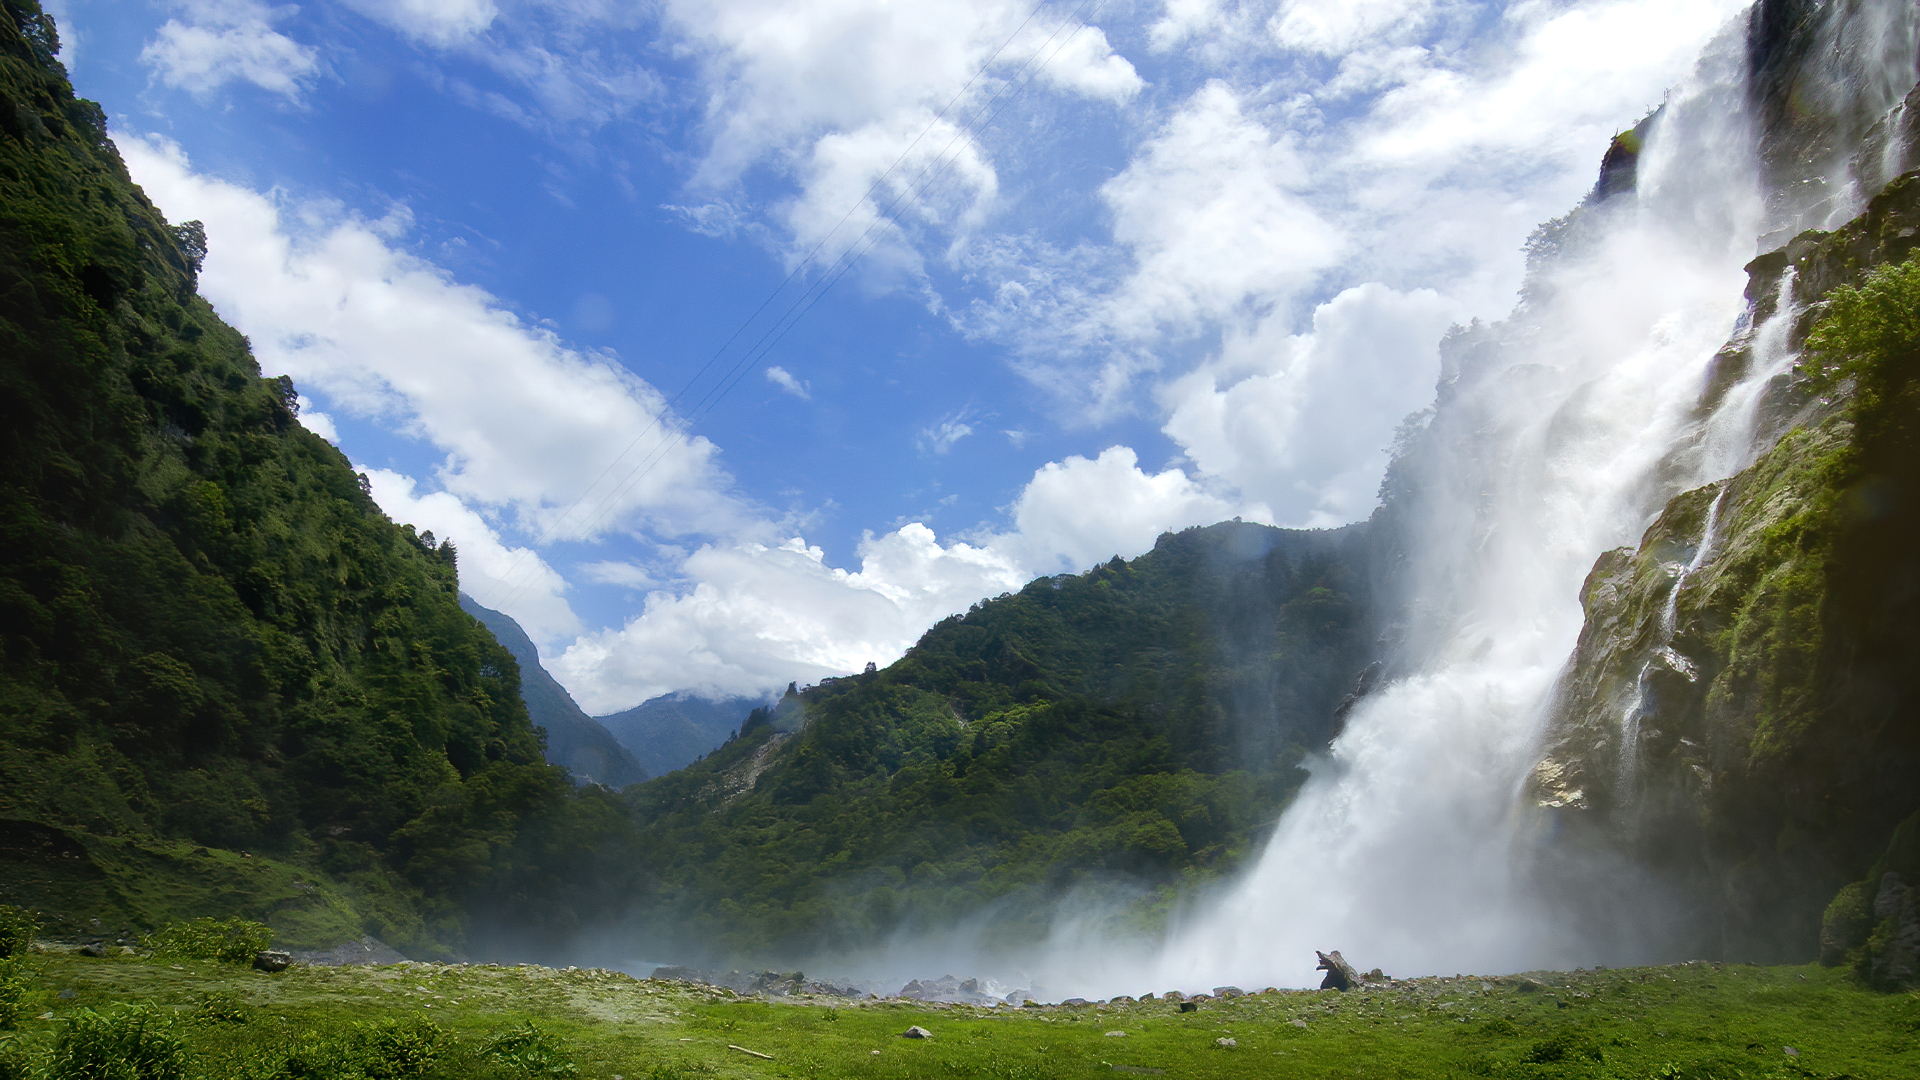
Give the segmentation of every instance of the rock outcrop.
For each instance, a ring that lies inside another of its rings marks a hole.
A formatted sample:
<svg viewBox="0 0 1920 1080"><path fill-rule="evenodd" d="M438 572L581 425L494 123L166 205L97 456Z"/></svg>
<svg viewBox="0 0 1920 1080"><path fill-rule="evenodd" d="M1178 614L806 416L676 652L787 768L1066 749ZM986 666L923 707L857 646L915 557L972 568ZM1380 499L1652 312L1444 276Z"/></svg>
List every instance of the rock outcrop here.
<svg viewBox="0 0 1920 1080"><path fill-rule="evenodd" d="M1788 961L1845 951L1832 918L1823 939L1822 912L1885 846L1894 825L1920 804L1911 779L1920 763L1920 621L1920 441L1911 418L1920 408L1911 366L1903 362L1866 392L1853 381L1820 382L1798 367L1768 385L1756 412L1756 444L1770 448L1733 478L1674 496L1638 544L1601 555L1583 589L1586 624L1558 691L1528 795L1554 821L1555 844L1543 847L1543 877L1594 921L1624 910L1642 914L1648 888L1681 917L1657 948L1754 961ZM1799 350L1838 288L1860 285L1875 268L1903 262L1920 243L1920 172L1894 180L1854 221L1831 233L1807 233L1749 265L1754 325L1763 323L1786 275L1793 275L1786 345ZM1745 331L1719 357L1729 370L1751 363L1753 331ZM1734 377L1723 370L1710 380L1705 397L1724 392ZM1633 884L1609 893L1607 877Z"/></svg>

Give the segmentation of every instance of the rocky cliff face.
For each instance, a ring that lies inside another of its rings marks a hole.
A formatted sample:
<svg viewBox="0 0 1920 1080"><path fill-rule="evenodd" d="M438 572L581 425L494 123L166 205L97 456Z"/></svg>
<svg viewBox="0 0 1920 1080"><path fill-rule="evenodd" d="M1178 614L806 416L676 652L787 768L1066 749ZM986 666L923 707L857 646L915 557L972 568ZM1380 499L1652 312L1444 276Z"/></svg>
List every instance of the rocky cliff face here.
<svg viewBox="0 0 1920 1080"><path fill-rule="evenodd" d="M1610 850L1648 872L1688 908L1679 945L1700 953L1755 960L1806 960L1818 946L1822 911L1842 885L1861 876L1920 797L1912 779L1920 760L1920 635L1913 626L1920 594L1920 456L1914 453L1916 414L1901 371L1869 395L1855 380L1821 388L1801 367L1774 379L1757 408L1754 438L1768 449L1736 476L1674 497L1637 545L1601 555L1582 592L1587 621L1552 708L1544 752L1528 787L1575 851ZM1755 343L1770 321L1797 352L1842 286L1859 286L1873 270L1906 261L1920 238L1920 174L1907 174L1887 187L1858 218L1832 233L1808 232L1750 264L1751 326L1722 351L1708 398L1754 361ZM1899 909L1902 893L1880 906Z"/></svg>

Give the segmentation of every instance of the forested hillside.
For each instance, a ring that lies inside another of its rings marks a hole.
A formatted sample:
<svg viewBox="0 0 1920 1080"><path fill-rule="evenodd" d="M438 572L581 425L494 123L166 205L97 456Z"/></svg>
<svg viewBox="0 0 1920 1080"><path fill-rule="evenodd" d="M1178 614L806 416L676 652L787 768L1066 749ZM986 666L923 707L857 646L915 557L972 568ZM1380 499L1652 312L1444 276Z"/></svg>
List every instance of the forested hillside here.
<svg viewBox="0 0 1920 1080"><path fill-rule="evenodd" d="M97 104L75 99L59 61L56 29L33 0L6 0L0 23L0 400L0 814L0 899L40 908L54 924L111 932L182 914L268 916L308 943L369 931L418 953L459 947L472 911L508 915L525 928L569 927L627 885L618 873L589 880L581 844L616 855L631 833L621 809L596 789L580 793L547 764L521 702L516 662L458 603L455 550L387 520L337 449L299 425L291 382L262 378L245 341L194 292L204 242L197 224L170 226L127 177Z"/></svg>
<svg viewBox="0 0 1920 1080"><path fill-rule="evenodd" d="M1043 932L1046 902L1077 886L1113 886L1127 896L1228 869L1242 859L1305 777L1299 762L1336 733L1338 707L1368 663L1372 642L1364 527L1305 533L1231 522L1164 536L1152 553L1078 574L1045 579L934 626L904 658L884 670L825 682L753 713L736 739L698 764L630 791L647 831L651 927L683 948L696 941L716 955L768 955L866 943L897 929L942 925L998 901L989 918L1008 941Z"/></svg>

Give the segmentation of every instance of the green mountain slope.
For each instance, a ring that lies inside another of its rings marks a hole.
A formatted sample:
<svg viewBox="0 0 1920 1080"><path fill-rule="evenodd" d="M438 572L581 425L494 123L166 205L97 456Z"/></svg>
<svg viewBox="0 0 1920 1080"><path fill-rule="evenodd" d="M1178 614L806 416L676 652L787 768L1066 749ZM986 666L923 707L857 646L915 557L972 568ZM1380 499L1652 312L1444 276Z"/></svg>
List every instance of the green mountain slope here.
<svg viewBox="0 0 1920 1080"><path fill-rule="evenodd" d="M577 781L600 783L616 789L646 780L650 774L616 738L597 721L587 716L564 689L539 662L538 650L516 621L461 594L459 598L461 608L478 620L515 657L521 674L520 691L532 723L545 731L545 757L550 763L567 768Z"/></svg>
<svg viewBox="0 0 1920 1080"><path fill-rule="evenodd" d="M575 924L604 895L584 886L577 845L592 842L616 852L631 830L608 796L577 792L546 763L520 700L516 662L458 605L454 550L387 521L340 453L297 423L292 383L261 378L246 341L194 293L203 240L196 224L171 228L127 176L96 105L75 99L58 60L56 31L33 0L6 0L0 15L0 356L0 807L4 891L31 880L54 925L85 912L110 928L183 912L282 917L304 901L229 888L170 854L200 846L258 853L340 886L362 928L419 952L458 945L472 910L507 916L532 928ZM155 853L147 863L86 855L106 844ZM94 871L63 876L46 868L79 859Z"/></svg>
<svg viewBox="0 0 1920 1080"><path fill-rule="evenodd" d="M1148 555L1076 576L1043 579L933 627L903 659L882 671L825 682L752 714L736 739L694 766L628 791L646 826L652 891L643 920L684 952L762 956L868 943L893 931L983 912L1008 941L1039 932L1037 903L1079 886L1115 887L1134 894L1237 865L1305 777L1298 763L1335 733L1335 709L1370 658L1365 528L1303 533L1232 522L1165 536Z"/></svg>

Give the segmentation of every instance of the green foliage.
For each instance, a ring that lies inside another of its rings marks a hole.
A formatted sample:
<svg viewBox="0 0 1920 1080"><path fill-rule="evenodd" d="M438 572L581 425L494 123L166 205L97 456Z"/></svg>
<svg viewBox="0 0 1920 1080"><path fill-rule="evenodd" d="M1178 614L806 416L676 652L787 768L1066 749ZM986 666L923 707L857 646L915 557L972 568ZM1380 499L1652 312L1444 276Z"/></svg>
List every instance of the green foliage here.
<svg viewBox="0 0 1920 1080"><path fill-rule="evenodd" d="M264 924L235 917L225 919L204 918L170 924L144 938L143 943L159 957L206 959L241 964L250 964L255 955L272 944L273 931Z"/></svg>
<svg viewBox="0 0 1920 1080"><path fill-rule="evenodd" d="M528 1020L524 1025L501 1033L488 1040L480 1052L483 1058L512 1077L571 1077L579 1075L579 1069L562 1041Z"/></svg>
<svg viewBox="0 0 1920 1080"><path fill-rule="evenodd" d="M1336 732L1335 707L1370 657L1362 528L1309 534L1233 522L1168 535L1147 555L1077 575L1044 578L936 626L901 660L882 671L822 683L749 716L735 740L690 768L628 791L647 827L654 924L663 933L741 955L858 945L916 925L939 924L994 904L994 933L1009 942L1045 934L1049 901L1074 888L1097 893L1128 921L1152 918L1151 905L1195 876L1224 872L1244 858L1304 777L1296 763Z"/></svg>
<svg viewBox="0 0 1920 1080"><path fill-rule="evenodd" d="M344 1033L328 1036L309 1032L288 1052L272 1076L274 1080L400 1080L431 1075L453 1045L450 1034L436 1024L418 1017L357 1024Z"/></svg>
<svg viewBox="0 0 1920 1080"><path fill-rule="evenodd" d="M0 280L0 566L0 819L62 826L96 836L155 836L294 859L348 886L364 922L358 928L430 956L459 943L470 901L508 918L535 911L557 927L605 913L629 882L617 875L603 890L573 888L572 869L542 861L588 844L548 814L596 828L591 842L631 843L596 805L571 806L565 777L547 766L523 706L515 661L458 605L455 549L388 521L339 451L298 424L292 381L262 378L247 343L194 292L206 240L195 223L171 227L128 177L94 104L76 99L54 54L50 23L33 0L9 0L0 28ZM94 903L77 877L49 911Z"/></svg>
<svg viewBox="0 0 1920 1080"><path fill-rule="evenodd" d="M31 950L38 927L37 921L31 913L9 905L0 905L0 959L7 959L23 955Z"/></svg>
<svg viewBox="0 0 1920 1080"><path fill-rule="evenodd" d="M45 1073L49 1080L186 1080L188 1063L185 1042L165 1013L147 1005L122 1005L100 1012L84 1008L68 1016L58 1035Z"/></svg>
<svg viewBox="0 0 1920 1080"><path fill-rule="evenodd" d="M1866 944L1875 924L1872 912L1875 885L1867 880L1845 885L1835 896L1823 914L1821 934L1821 962L1828 967L1840 965Z"/></svg>
<svg viewBox="0 0 1920 1080"><path fill-rule="evenodd" d="M31 1007L33 996L25 959L18 957L0 959L0 1032L13 1031Z"/></svg>
<svg viewBox="0 0 1920 1080"><path fill-rule="evenodd" d="M1912 378L1914 365L1920 361L1920 258L1910 257L1904 262L1882 266L1869 273L1859 285L1841 285L1828 294L1826 312L1809 335L1803 354L1802 368L1822 389L1830 389L1842 379L1855 379L1862 406L1872 410L1894 383Z"/></svg>

